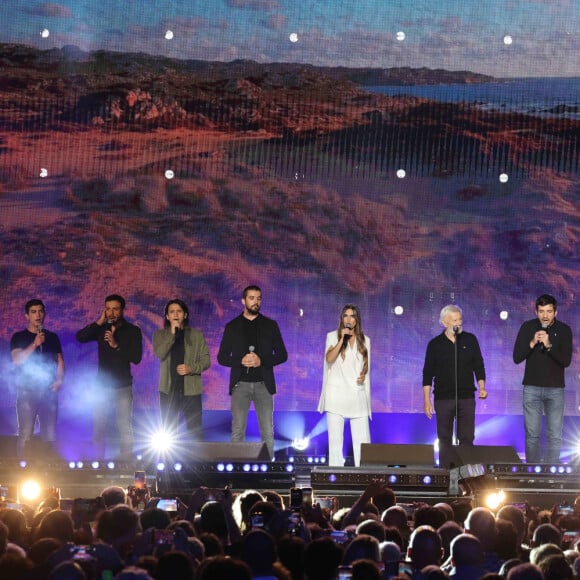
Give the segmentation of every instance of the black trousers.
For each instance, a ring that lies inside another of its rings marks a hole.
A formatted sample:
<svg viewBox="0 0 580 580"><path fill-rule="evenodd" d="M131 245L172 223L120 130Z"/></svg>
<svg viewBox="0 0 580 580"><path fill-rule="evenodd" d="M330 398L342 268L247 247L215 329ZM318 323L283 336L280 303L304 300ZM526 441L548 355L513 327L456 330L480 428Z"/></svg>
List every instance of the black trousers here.
<svg viewBox="0 0 580 580"><path fill-rule="evenodd" d="M475 397L465 399L457 399L457 418L456 415L456 399L434 400L434 408L436 413L437 429L437 434L439 442L439 465L444 468L448 468L453 458L452 450L454 421L457 420L457 438L460 446L473 446L475 430Z"/></svg>
<svg viewBox="0 0 580 580"><path fill-rule="evenodd" d="M169 394L159 393L160 397L160 406L162 422L165 432L178 434L180 414L184 419L188 437L193 441L200 441L203 439L202 434L202 395L187 396L179 393L171 392Z"/></svg>

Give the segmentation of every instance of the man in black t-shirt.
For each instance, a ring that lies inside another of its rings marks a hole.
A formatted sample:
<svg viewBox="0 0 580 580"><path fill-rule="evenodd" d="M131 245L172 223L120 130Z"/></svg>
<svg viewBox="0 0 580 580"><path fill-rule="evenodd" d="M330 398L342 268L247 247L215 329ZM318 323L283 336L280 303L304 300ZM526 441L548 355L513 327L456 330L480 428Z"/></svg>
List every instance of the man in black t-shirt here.
<svg viewBox="0 0 580 580"><path fill-rule="evenodd" d="M41 439L47 444L47 451L51 451L56 438L56 426L58 406L58 392L62 384L65 369L60 340L56 334L44 329L44 322L46 315L45 306L40 299L32 299L25 304L25 315L28 322L27 328L14 334L10 341L11 358L16 367L18 432L17 453L19 457L24 456L26 444L32 438L36 417L39 418Z"/></svg>

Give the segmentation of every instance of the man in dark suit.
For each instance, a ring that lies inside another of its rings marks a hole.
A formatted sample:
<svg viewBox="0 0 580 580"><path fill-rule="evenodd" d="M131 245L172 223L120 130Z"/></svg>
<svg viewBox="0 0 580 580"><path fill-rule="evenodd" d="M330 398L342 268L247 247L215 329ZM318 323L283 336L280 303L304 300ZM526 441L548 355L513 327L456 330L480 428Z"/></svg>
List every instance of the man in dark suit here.
<svg viewBox="0 0 580 580"><path fill-rule="evenodd" d="M265 442L271 458L274 458L273 401L276 388L273 367L286 361L288 356L278 325L275 321L260 314L262 295L261 288L253 285L244 288L242 302L245 311L226 325L217 358L220 365L231 367L229 389L231 399L232 421L232 442L244 441L246 432L248 411L253 400L257 416L261 439Z"/></svg>

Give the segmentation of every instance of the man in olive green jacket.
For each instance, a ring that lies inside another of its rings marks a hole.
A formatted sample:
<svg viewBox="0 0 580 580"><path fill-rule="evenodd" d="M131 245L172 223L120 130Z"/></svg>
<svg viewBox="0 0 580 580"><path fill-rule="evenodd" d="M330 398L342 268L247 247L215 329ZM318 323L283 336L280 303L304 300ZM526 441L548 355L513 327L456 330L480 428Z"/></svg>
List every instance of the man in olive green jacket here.
<svg viewBox="0 0 580 580"><path fill-rule="evenodd" d="M176 434L178 429L180 412L183 416L189 437L194 441L202 441L202 392L203 388L201 373L210 367L210 357L208 348L202 332L189 326L189 309L183 301L177 299L169 301L165 308L164 328L156 331L153 336L153 347L155 354L160 360L159 396L162 421L166 432Z"/></svg>

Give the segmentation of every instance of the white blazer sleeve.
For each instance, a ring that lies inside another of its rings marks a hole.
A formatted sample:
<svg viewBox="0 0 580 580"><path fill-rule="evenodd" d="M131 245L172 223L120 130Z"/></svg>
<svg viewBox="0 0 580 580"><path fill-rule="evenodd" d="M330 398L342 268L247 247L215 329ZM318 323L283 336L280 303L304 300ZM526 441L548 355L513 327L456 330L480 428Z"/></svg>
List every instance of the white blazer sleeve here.
<svg viewBox="0 0 580 580"><path fill-rule="evenodd" d="M332 331L327 333L324 352L323 361L323 375L321 395L320 396L318 406L318 412L323 413L325 410L325 403L326 389L328 374L328 364L326 360L326 354L328 350L331 346L336 345L338 339L336 331Z"/></svg>

